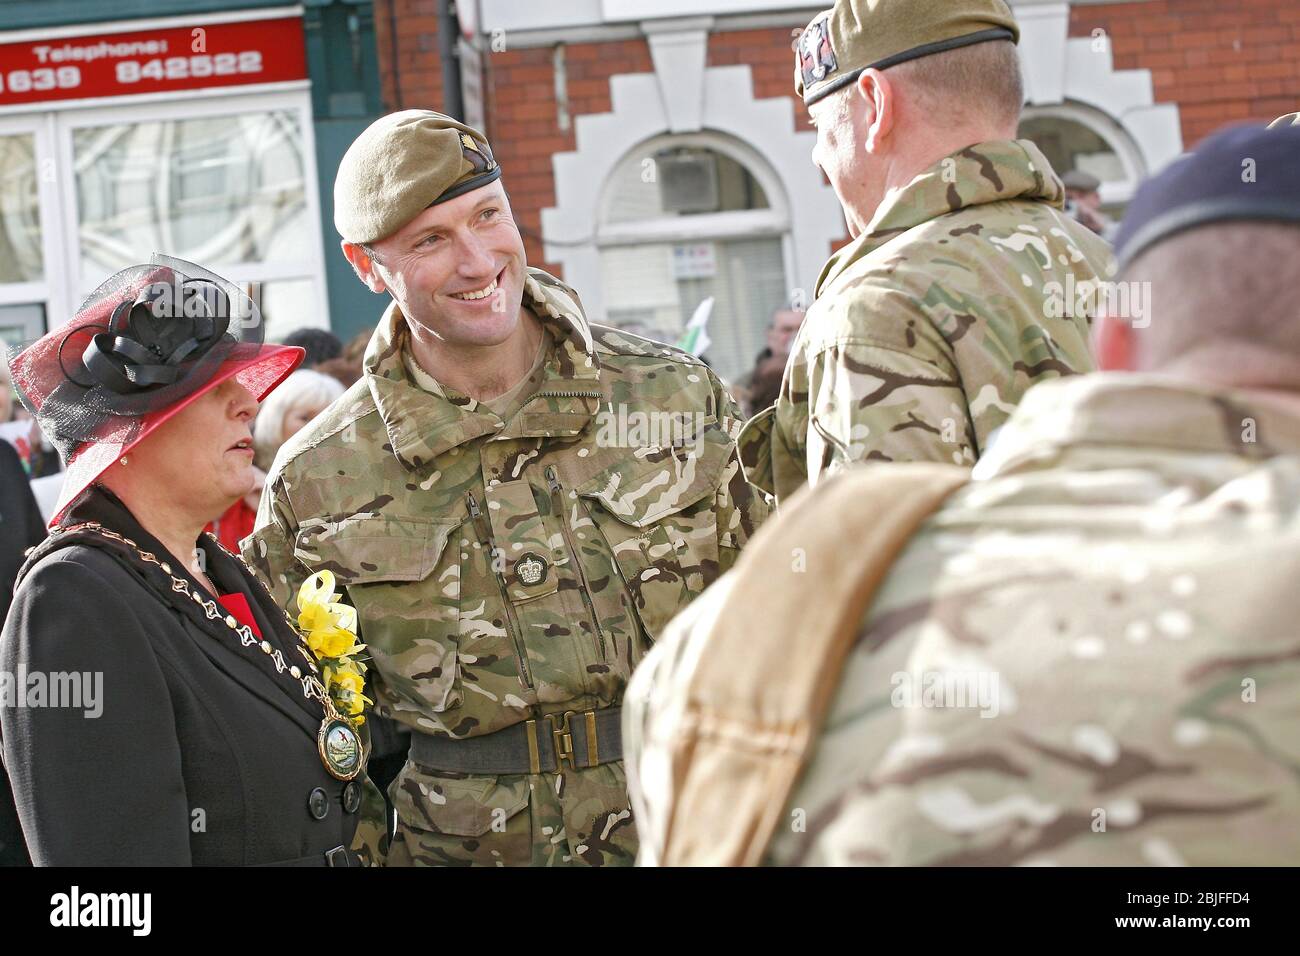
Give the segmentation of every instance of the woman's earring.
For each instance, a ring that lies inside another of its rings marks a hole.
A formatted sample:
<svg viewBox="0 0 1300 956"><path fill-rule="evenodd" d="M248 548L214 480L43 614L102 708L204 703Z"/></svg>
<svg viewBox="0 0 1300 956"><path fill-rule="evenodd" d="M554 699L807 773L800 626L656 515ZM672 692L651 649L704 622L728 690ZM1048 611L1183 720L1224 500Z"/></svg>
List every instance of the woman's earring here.
<svg viewBox="0 0 1300 956"><path fill-rule="evenodd" d="M122 466L126 466L128 463L128 456L123 456L119 462Z"/></svg>

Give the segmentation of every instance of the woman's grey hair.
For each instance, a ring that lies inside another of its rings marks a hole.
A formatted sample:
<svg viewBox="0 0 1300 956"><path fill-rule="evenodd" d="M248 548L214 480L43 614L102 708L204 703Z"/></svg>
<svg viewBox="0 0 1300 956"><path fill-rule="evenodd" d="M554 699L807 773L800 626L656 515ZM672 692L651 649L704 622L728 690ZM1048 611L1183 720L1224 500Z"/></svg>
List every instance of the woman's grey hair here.
<svg viewBox="0 0 1300 956"><path fill-rule="evenodd" d="M281 444L284 420L290 410L301 406L314 407L327 405L341 396L345 390L344 386L334 377L313 370L298 369L282 382L260 406L253 428L253 440L256 466L267 472Z"/></svg>

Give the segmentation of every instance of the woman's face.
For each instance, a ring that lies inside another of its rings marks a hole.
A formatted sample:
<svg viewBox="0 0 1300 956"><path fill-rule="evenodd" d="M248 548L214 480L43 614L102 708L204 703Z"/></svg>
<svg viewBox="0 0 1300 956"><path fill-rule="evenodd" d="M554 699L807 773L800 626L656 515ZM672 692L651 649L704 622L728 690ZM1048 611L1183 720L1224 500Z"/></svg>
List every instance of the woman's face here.
<svg viewBox="0 0 1300 956"><path fill-rule="evenodd" d="M286 442L326 408L328 404L300 403L286 411L283 419L281 440L282 444Z"/></svg>
<svg viewBox="0 0 1300 956"><path fill-rule="evenodd" d="M217 517L235 501L250 492L255 482L250 424L258 407L256 399L233 377L208 392L161 426L128 454L129 464L118 468L120 475L128 480L145 480L153 483L160 492L179 499L205 520Z"/></svg>

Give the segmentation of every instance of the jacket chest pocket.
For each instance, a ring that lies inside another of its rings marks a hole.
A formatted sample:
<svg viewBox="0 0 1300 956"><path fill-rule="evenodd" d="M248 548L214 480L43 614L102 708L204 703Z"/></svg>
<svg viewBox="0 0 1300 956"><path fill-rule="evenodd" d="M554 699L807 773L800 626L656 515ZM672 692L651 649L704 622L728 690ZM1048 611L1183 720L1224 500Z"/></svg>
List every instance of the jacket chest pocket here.
<svg viewBox="0 0 1300 956"><path fill-rule="evenodd" d="M731 441L722 429L713 422L698 435L694 443L681 448L644 449L591 480L579 490L589 515L607 544L648 639L655 640L672 617L716 579L718 572L718 528L714 505L719 482L732 452Z"/></svg>
<svg viewBox="0 0 1300 956"><path fill-rule="evenodd" d="M554 596L560 587L557 566L564 556L548 533L528 481L517 480L488 487L482 504L469 497L470 521L467 527L472 540L462 549L462 581L472 599L463 600L461 631L461 662L464 675L485 698L501 701L493 714L483 713L481 720L495 726L503 720L506 707L521 713L533 702L537 667L547 664L544 655L530 656L530 647L547 635L556 616Z"/></svg>
<svg viewBox="0 0 1300 956"><path fill-rule="evenodd" d="M295 542L295 556L313 571L331 570L346 593L345 600L357 609L360 640L365 643L384 691L383 702L396 712L440 712L458 706L461 700L457 655L457 642L461 596L461 565L456 547L448 547L462 520L399 515L356 515L337 521L304 521Z"/></svg>

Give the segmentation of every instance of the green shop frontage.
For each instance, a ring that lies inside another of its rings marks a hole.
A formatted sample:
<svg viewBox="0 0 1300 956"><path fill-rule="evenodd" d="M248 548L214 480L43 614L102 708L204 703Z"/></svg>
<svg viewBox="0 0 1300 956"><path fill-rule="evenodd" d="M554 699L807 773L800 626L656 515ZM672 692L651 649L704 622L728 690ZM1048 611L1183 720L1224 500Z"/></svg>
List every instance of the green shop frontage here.
<svg viewBox="0 0 1300 956"><path fill-rule="evenodd" d="M293 5L267 0L0 0L0 335L5 346L18 346L69 320L81 301L106 277L159 251L197 262L245 286L261 302L271 340L303 327L330 328L344 340L376 321L382 305L355 280L340 253L332 222L332 180L338 161L355 135L382 112L371 0L305 0Z"/></svg>

